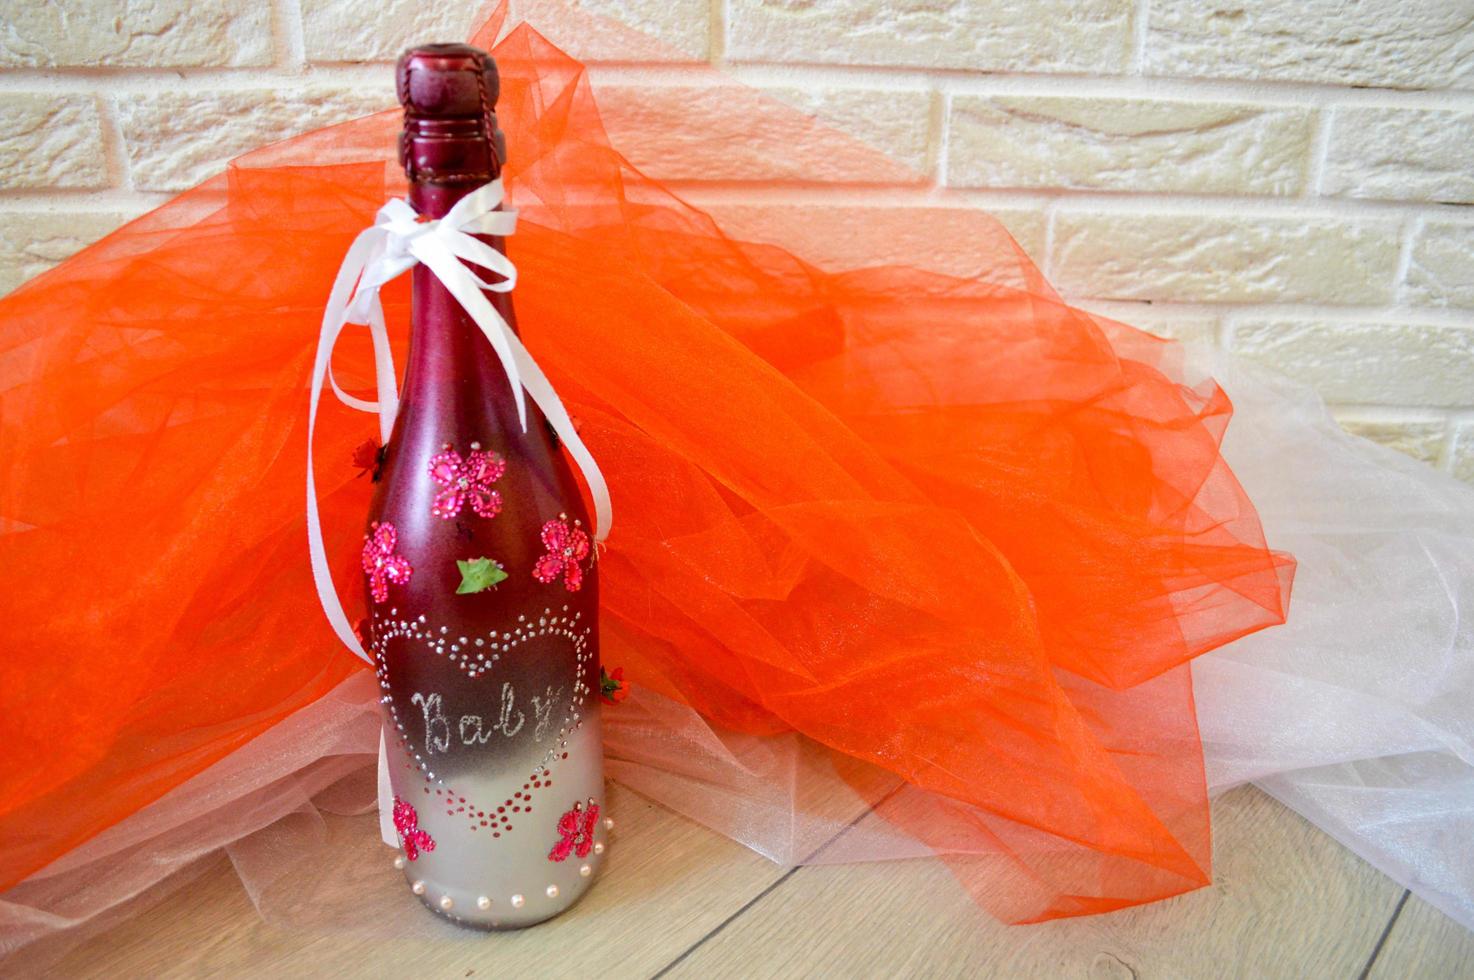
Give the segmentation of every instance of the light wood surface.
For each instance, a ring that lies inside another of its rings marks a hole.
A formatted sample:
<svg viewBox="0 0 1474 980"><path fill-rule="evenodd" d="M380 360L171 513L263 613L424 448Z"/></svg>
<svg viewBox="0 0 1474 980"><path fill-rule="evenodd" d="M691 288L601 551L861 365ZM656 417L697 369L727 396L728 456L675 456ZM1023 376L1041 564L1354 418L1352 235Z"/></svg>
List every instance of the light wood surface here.
<svg viewBox="0 0 1474 980"><path fill-rule="evenodd" d="M405 935L315 926L284 928L262 922L226 860L218 861L153 908L72 950L48 975L68 978L173 977L665 977L676 978L828 977L1287 977L1474 977L1474 937L1269 798L1249 787L1227 794L1215 804L1215 886L1145 908L1036 926L1004 927L981 913L938 862L905 862L782 870L739 846L616 786L609 801L619 821L606 873L585 901L557 920L524 932L487 935L456 929L409 905L400 906ZM351 832L344 858L369 876L388 874L382 852L348 853L353 846L378 847L363 828L344 823Z"/></svg>
<svg viewBox="0 0 1474 980"><path fill-rule="evenodd" d="M1368 975L1369 980L1398 980L1409 977L1450 979L1474 977L1474 936L1425 901L1410 895L1387 929L1384 942Z"/></svg>

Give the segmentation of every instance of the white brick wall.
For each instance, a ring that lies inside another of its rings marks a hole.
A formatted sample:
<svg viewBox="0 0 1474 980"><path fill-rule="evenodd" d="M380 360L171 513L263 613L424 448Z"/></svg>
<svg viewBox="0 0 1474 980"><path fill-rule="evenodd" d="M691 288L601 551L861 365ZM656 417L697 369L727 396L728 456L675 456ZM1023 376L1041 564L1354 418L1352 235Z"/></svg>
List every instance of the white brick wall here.
<svg viewBox="0 0 1474 980"><path fill-rule="evenodd" d="M513 0L514 12L590 63L618 137L633 141L636 161L712 211L737 233L783 242L838 265L908 258L951 273L977 275L989 260L968 247L977 230L999 219L1073 301L1159 333L1220 341L1317 386L1349 428L1474 482L1474 0L704 0ZM477 17L478 0L9 0L0 11L0 290L8 289L213 170L230 155L288 134L300 119L317 126L393 103L390 61L409 42L463 38ZM790 134L733 129L728 153L677 171L660 152L689 119L718 120L720 105L691 87L690 64L715 62L739 78L887 151L899 166L865 153L794 156ZM817 184L828 184L853 217L845 237L814 241L804 217ZM915 251L916 223L948 228L957 246L936 254ZM755 170L782 183L757 191L733 178Z"/></svg>

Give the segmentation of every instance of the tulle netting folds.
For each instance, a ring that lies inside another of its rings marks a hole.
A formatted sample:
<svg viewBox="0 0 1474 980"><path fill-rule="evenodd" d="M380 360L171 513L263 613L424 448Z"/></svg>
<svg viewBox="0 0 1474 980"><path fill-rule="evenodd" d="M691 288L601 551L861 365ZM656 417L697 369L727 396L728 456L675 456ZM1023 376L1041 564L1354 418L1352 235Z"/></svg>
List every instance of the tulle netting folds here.
<svg viewBox="0 0 1474 980"><path fill-rule="evenodd" d="M1186 365L1182 348L1065 304L1001 226L981 219L968 248L986 257L986 275L966 280L899 266L829 272L777 247L738 240L615 151L581 67L524 25L496 45L519 278L515 299L525 340L558 387L610 482L618 516L603 562L603 660L624 667L638 694L607 712L612 776L787 863L940 854L987 909L1012 922L1094 913L1174 895L1210 880L1207 787L1189 661L1286 618L1293 559L1268 547L1255 508L1220 451L1232 408L1222 388ZM8 944L96 911L37 896L72 873L127 896L165 869L227 844L246 868L247 838L329 790L344 793L371 763L376 734L361 668L322 622L307 563L303 510L306 386L321 307L345 247L403 181L391 162L399 115L390 111L261 149L0 301L0 562L9 654L1 664L0 869L8 894ZM351 461L372 420L330 407L318 422L318 479L339 582L350 582L370 481ZM711 74L733 116L835 154L875 154L796 111ZM367 337L344 343L334 369L347 388L373 388ZM408 321L403 280L385 292L391 324ZM163 850L151 870L122 859L145 842Z"/></svg>

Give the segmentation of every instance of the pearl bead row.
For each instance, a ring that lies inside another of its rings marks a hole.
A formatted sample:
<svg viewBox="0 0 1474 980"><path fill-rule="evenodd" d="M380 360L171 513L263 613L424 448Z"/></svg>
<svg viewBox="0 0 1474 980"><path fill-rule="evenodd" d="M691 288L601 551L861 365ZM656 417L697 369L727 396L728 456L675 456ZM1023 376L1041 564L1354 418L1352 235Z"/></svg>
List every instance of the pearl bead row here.
<svg viewBox="0 0 1474 980"><path fill-rule="evenodd" d="M450 895L443 895L439 900L438 904L441 909L449 913L454 907L454 901ZM482 911L489 910L494 901L489 896L481 895L476 900L477 908ZM415 880L410 887L416 896L423 896L427 889L424 880ZM513 908L522 908L525 904L525 896L519 893L511 896L510 903ZM547 897L553 900L559 896L560 890L556 884L549 884L544 891ZM393 862L395 869L403 870L406 865L406 861L403 855L397 855ZM592 873L592 866L584 863L579 869L580 877L589 878ZM593 850L596 855L602 855L606 849L604 842L595 842ZM614 819L606 817L602 822L606 832L614 828Z"/></svg>
<svg viewBox="0 0 1474 980"><path fill-rule="evenodd" d="M477 898L476 903L477 908L482 911L489 910L494 901L488 896L482 895ZM454 908L454 901L450 895L443 895L438 902L440 909L449 912ZM423 896L428 888L423 880L417 880L411 884L411 891L418 896ZM525 896L519 893L511 896L510 903L513 908L522 908L526 901ZM549 884L545 890L547 897L553 900L559 896L560 890L557 884ZM592 865L584 864L579 869L579 875L586 878L592 875ZM396 859L396 867L402 867L402 859Z"/></svg>

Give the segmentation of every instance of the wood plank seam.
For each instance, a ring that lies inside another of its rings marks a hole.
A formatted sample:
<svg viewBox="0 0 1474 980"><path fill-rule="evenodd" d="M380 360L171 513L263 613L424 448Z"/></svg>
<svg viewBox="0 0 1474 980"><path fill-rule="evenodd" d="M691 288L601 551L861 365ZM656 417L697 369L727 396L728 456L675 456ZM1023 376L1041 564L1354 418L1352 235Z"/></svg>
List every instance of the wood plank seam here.
<svg viewBox="0 0 1474 980"><path fill-rule="evenodd" d="M760 902L797 872L803 865L796 865L769 885L673 959L657 973L652 976L651 980L658 980L668 974L704 944L718 934ZM834 839L838 839L846 831L841 831Z"/></svg>
<svg viewBox="0 0 1474 980"><path fill-rule="evenodd" d="M1409 899L1411 890L1405 890L1391 914L1366 963L1358 976L1358 980L1367 980L1376 961Z"/></svg>
<svg viewBox="0 0 1474 980"><path fill-rule="evenodd" d="M657 980L666 975L703 945L745 914L795 874L801 868L807 866L816 858L853 829L863 820L907 785L902 783L885 794L876 804L860 813L834 835L818 847L804 859L790 869L673 959L650 979Z"/></svg>

